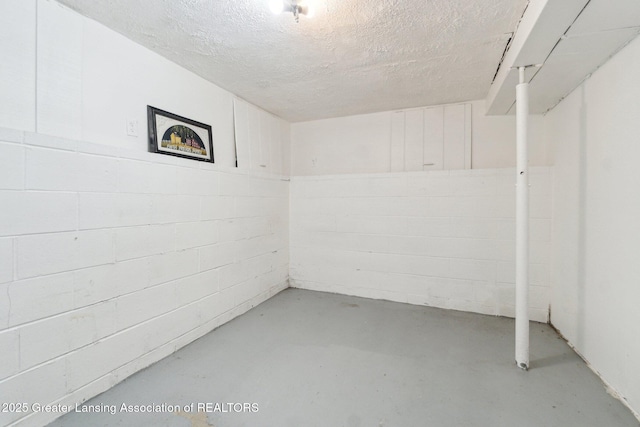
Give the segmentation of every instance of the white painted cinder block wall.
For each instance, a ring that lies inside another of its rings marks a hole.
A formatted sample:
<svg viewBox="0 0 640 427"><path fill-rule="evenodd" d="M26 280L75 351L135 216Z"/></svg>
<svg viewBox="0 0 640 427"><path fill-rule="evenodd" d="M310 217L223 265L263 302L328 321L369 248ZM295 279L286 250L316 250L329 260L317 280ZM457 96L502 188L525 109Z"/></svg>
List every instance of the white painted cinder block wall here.
<svg viewBox="0 0 640 427"><path fill-rule="evenodd" d="M603 66L548 114L545 120L552 147L555 175L553 186L554 221L553 236L551 322L639 415L640 411L640 264L640 198L638 188L640 173L638 162L640 158L640 84L640 39L636 38Z"/></svg>
<svg viewBox="0 0 640 427"><path fill-rule="evenodd" d="M296 287L497 315L514 316L515 250L515 169L486 169L480 170L445 171L291 177L290 285ZM530 313L533 320L547 322L549 299L549 254L551 223L551 170L545 167L538 167L531 170L531 218Z"/></svg>
<svg viewBox="0 0 640 427"><path fill-rule="evenodd" d="M46 0L3 1L2 16L11 16L0 29L0 50L12 59L0 66L0 292L8 297L0 299L0 394L34 402L69 403L90 397L238 314L284 287L288 271L288 184L281 179L289 174L289 125L245 103L235 105L242 121L237 129L240 169L234 169L232 112L234 96L95 23ZM513 267L512 169L388 174L391 112L294 124L291 242L291 274L298 286L497 314L511 314ZM532 313L543 321L551 292L551 320L637 412L640 408L638 309L637 219L640 209L635 195L639 90L634 81L640 67L640 42L636 40L544 118L534 117L531 159L533 170L533 219ZM145 128L147 103L213 125L216 151L216 166L146 153ZM473 102L473 168L480 169L513 167L515 122L512 117L484 117L482 102ZM175 83L190 96L170 96L157 89ZM125 135L125 119L138 120L139 138ZM40 415L16 421L16 425L40 425L51 418ZM2 424L17 420L2 413ZM185 182L207 182L194 188Z"/></svg>
<svg viewBox="0 0 640 427"><path fill-rule="evenodd" d="M237 122L239 167L235 168L233 111L234 96L96 23L48 0L11 0L0 4L1 16L10 17L0 29L0 50L13 59L0 69L0 301L0 395L3 401L49 404L81 402L178 349L285 288L288 284L289 148L289 124L239 100L236 104L245 114ZM213 125L215 165L147 152L146 110L147 103ZM0 425L43 425L58 414L34 413L0 413ZM126 136L126 119L139 120L139 137Z"/></svg>
<svg viewBox="0 0 640 427"><path fill-rule="evenodd" d="M471 102L471 138L472 170L405 172L392 173L392 111L292 124L291 249L290 286L498 315L514 316L515 268L515 170L510 168L515 166L515 116L493 117L484 115L484 101ZM530 162L534 167L532 174L531 227L531 287L530 310L532 319L547 322L550 296L549 256L551 232L551 171L547 166L550 162L542 116L532 116Z"/></svg>

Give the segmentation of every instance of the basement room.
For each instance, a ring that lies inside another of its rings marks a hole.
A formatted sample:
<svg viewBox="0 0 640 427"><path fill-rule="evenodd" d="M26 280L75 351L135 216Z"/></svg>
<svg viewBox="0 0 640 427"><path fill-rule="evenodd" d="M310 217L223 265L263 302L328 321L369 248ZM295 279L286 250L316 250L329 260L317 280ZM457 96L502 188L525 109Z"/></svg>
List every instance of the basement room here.
<svg viewBox="0 0 640 427"><path fill-rule="evenodd" d="M640 1L632 0L2 0L0 9L0 204L0 427L168 426L173 427L239 427L640 426L640 191L640 169L633 162L640 157Z"/></svg>

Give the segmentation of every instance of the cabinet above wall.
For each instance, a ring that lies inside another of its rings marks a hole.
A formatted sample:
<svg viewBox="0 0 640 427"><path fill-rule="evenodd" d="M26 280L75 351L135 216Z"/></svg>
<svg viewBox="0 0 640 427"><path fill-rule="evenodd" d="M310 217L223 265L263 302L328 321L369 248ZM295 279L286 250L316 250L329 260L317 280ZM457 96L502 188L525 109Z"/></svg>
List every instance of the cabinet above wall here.
<svg viewBox="0 0 640 427"><path fill-rule="evenodd" d="M440 170L502 168L516 166L515 137L516 133L515 116L486 116L484 101L471 101L466 103L423 107L295 123L291 124L292 175L325 175ZM549 166L548 147L542 116L531 115L529 157L531 166Z"/></svg>
<svg viewBox="0 0 640 427"><path fill-rule="evenodd" d="M391 118L391 172L433 170L471 169L471 124L472 104L457 104L394 112Z"/></svg>
<svg viewBox="0 0 640 427"><path fill-rule="evenodd" d="M262 110L240 99L234 99L233 105L234 137L237 162L237 166L242 169L248 169L289 175L289 159L290 155L289 148L289 124L285 121Z"/></svg>

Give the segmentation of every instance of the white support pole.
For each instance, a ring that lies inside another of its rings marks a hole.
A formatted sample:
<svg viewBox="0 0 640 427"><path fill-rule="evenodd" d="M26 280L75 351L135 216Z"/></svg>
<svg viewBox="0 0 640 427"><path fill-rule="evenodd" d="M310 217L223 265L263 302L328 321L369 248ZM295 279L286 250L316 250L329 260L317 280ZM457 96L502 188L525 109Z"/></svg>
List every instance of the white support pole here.
<svg viewBox="0 0 640 427"><path fill-rule="evenodd" d="M515 308L516 324L515 349L516 363L519 368L527 370L529 366L529 324L528 301L528 272L529 250L529 199L528 176L528 159L527 152L528 148L527 131L529 108L528 95L528 84L525 80L525 67L519 67L519 83L516 89L517 137L517 162L516 169L517 173L516 190L516 301Z"/></svg>

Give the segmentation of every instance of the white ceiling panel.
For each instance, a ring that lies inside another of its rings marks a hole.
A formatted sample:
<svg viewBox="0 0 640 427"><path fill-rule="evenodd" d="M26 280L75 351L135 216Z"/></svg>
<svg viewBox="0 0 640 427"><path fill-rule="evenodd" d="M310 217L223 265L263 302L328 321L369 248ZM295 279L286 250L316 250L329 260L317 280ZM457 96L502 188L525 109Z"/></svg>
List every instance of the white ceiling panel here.
<svg viewBox="0 0 640 427"><path fill-rule="evenodd" d="M554 107L558 102L576 88L590 72L592 72L605 62L613 54L638 34L638 29L634 28L623 29L572 37L561 40L540 71L531 82L530 89L530 112L535 113L543 113Z"/></svg>
<svg viewBox="0 0 640 427"><path fill-rule="evenodd" d="M518 82L517 72L512 71L513 67L543 64L557 43L587 4L589 0L531 0L520 23L489 92L486 100L487 114L506 114L515 101L515 86ZM530 76L538 70L527 70L527 75Z"/></svg>
<svg viewBox="0 0 640 427"><path fill-rule="evenodd" d="M515 96L516 86L519 82L519 71L513 67L504 78L503 89L496 94L496 98L494 98L492 108L493 114L507 114L515 103ZM539 70L537 67L528 67L525 72L525 81L527 82L531 81Z"/></svg>
<svg viewBox="0 0 640 427"><path fill-rule="evenodd" d="M637 35L639 28L635 27L587 34L563 38L553 51L550 57L572 55L577 59L586 58L590 58L589 67L594 64L599 65L616 51L630 40Z"/></svg>
<svg viewBox="0 0 640 427"><path fill-rule="evenodd" d="M522 20L526 24L519 27L514 40L525 40L511 45L503 62L486 100L487 114L506 114L513 111L515 100L516 71L512 68L517 65L537 64L539 58L546 57L545 61L531 80L530 93L530 112L535 113L544 113L554 107L587 77L637 35L640 30L640 0L590 0L588 4L585 0L532 0ZM586 4L581 10L579 1ZM568 21L570 26L563 29ZM552 34L557 39L553 42ZM545 56L544 49L549 50ZM572 19L571 13L576 14Z"/></svg>
<svg viewBox="0 0 640 427"><path fill-rule="evenodd" d="M549 54L556 44L559 38L564 34L587 4L589 0L564 0L560 1L548 1L541 12L525 42L514 59L513 66L524 66L544 63Z"/></svg>
<svg viewBox="0 0 640 427"><path fill-rule="evenodd" d="M609 30L640 26L640 1L636 0L591 0L585 9L571 27L567 34L569 36Z"/></svg>

